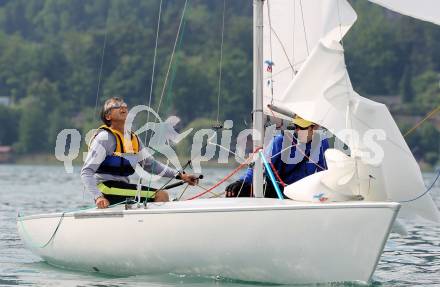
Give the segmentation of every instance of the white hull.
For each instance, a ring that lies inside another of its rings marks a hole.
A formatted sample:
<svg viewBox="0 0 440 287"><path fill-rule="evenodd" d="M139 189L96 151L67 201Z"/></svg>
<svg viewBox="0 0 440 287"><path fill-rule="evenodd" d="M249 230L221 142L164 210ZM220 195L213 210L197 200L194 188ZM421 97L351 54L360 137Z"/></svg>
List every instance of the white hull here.
<svg viewBox="0 0 440 287"><path fill-rule="evenodd" d="M28 248L51 264L66 268L117 275L130 275L168 273L205 275L218 275L239 280L280 283L310 283L352 281L369 281L375 269L400 206L398 203L383 202L327 203L300 203L289 200L241 198L237 199L214 199L167 203L160 206L151 204L148 209L125 210L122 206L106 210L95 210L73 213L66 213L52 241L44 248L37 247L49 241L60 220L61 213L23 217L18 220L18 232Z"/></svg>

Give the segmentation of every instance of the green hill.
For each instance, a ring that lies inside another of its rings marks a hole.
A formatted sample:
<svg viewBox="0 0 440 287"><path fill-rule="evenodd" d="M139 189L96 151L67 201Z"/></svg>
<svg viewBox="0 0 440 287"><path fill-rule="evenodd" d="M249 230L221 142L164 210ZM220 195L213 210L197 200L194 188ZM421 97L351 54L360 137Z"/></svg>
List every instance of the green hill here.
<svg viewBox="0 0 440 287"><path fill-rule="evenodd" d="M97 93L100 101L111 96L121 96L130 104L146 104L149 95L157 18L160 1L118 0L0 0L0 97L6 97L14 104L0 107L0 121L4 127L0 132L0 145L14 144L20 153L52 153L57 132L63 128L77 128L84 130L96 125L97 117L93 114ZM439 105L440 27L389 12L364 0L350 1L360 17L344 41L347 63L355 89L364 95L399 95L402 103L395 112L422 116ZM162 93L161 115L175 114L181 118L183 127L197 118L216 118L217 104L218 69L223 1L189 0L167 87L163 92L162 89L184 2L176 0L164 0L159 40L153 102L155 108ZM252 0L227 0L221 105L220 119L234 119L235 128L242 128L250 118L252 94ZM434 143L421 145L418 141L408 139L412 147L421 149L420 159L430 152L429 162L433 163L438 160L438 134ZM411 121L403 129L409 128Z"/></svg>

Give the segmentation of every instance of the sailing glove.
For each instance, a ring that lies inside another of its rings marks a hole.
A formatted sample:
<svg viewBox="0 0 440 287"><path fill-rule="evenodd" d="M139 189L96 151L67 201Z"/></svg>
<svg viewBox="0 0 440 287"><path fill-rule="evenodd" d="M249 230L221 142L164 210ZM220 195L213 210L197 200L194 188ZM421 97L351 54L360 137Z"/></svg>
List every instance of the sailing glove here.
<svg viewBox="0 0 440 287"><path fill-rule="evenodd" d="M235 182L230 184L226 187L226 197L248 197L250 196L251 186L241 180L239 180Z"/></svg>

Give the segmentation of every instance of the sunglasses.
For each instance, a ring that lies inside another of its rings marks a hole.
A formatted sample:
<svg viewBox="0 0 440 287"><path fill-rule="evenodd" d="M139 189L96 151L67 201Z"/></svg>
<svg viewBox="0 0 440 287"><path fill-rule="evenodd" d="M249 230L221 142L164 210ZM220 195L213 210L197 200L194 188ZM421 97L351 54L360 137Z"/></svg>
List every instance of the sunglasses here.
<svg viewBox="0 0 440 287"><path fill-rule="evenodd" d="M310 126L311 127L313 128L315 126L313 125L306 127L302 127L298 125L295 125L295 129L304 130L308 130Z"/></svg>
<svg viewBox="0 0 440 287"><path fill-rule="evenodd" d="M106 112L104 113L109 113L111 110L116 109L124 108L128 108L128 105L124 102L113 102L113 103L109 105L106 109Z"/></svg>

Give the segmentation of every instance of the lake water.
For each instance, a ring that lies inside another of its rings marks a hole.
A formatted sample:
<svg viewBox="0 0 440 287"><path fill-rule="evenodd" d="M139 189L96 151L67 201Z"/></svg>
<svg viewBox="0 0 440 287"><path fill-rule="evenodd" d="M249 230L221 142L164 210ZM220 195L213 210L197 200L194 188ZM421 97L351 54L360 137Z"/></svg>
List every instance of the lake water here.
<svg viewBox="0 0 440 287"><path fill-rule="evenodd" d="M136 276L124 278L105 277L101 275L63 270L50 266L24 248L22 243L18 236L16 226L16 219L18 212L25 215L67 210L90 204L91 200L88 195L84 193L79 176L79 168L74 169L74 174L67 174L61 166L36 166L0 165L0 286L125 286L253 286L253 284L223 279L206 277L192 277L175 275L147 276ZM404 238L392 233L373 278L372 286L440 286L440 226L425 222L406 222L410 234ZM204 169L205 178L202 184L208 187L231 171L229 169ZM438 182L431 193L437 203L440 207L440 186ZM430 184L433 179L433 174L425 174L426 185ZM330 286L355 286L352 284L334 284ZM187 192L195 194L203 190L195 189ZM222 191L223 186L218 191ZM267 286L262 284L257 286Z"/></svg>

